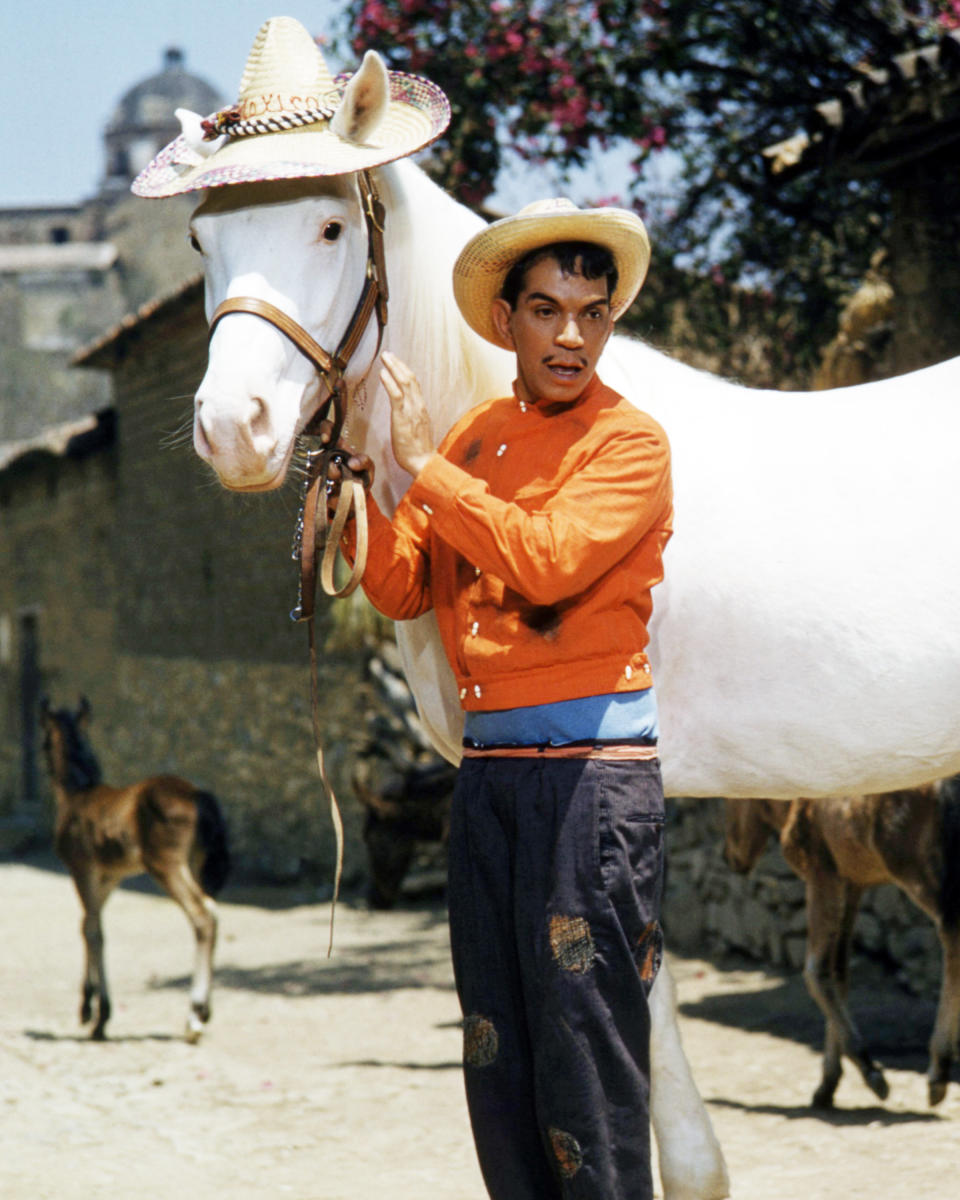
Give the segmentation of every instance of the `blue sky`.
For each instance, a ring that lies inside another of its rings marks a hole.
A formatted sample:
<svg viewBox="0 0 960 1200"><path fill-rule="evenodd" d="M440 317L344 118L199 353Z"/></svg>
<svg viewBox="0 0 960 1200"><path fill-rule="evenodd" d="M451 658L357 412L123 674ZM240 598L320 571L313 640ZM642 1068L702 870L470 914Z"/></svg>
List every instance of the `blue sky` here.
<svg viewBox="0 0 960 1200"><path fill-rule="evenodd" d="M316 0L294 7L281 0L278 6L268 0L97 0L86 5L78 0L47 0L41 5L5 3L0 28L0 206L53 202L73 203L93 195L104 169L102 132L123 92L162 68L165 49L174 45L185 51L187 69L233 99L251 46L262 21L281 14L296 17L314 34L333 33L336 15L344 6L337 0Z"/></svg>

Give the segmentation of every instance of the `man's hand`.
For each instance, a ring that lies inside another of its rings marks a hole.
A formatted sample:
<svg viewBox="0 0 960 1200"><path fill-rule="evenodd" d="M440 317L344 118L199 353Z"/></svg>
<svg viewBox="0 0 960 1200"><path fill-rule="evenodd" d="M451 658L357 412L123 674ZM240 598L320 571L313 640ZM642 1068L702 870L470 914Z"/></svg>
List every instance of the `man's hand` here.
<svg viewBox="0 0 960 1200"><path fill-rule="evenodd" d="M384 352L381 359L383 366L380 379L391 402L391 428L393 453L397 463L415 477L420 472L434 452L434 447L429 418L418 381L409 367L391 353Z"/></svg>
<svg viewBox="0 0 960 1200"><path fill-rule="evenodd" d="M355 473L362 476L365 488L369 491L374 479L375 469L374 462L368 455L354 452L341 441L336 448L342 452L347 466ZM339 495L342 473L338 464L335 460L330 462L327 477L328 481L327 502L328 513L331 518ZM318 435L321 442L325 445L329 443L333 428L332 422L325 420L320 425Z"/></svg>

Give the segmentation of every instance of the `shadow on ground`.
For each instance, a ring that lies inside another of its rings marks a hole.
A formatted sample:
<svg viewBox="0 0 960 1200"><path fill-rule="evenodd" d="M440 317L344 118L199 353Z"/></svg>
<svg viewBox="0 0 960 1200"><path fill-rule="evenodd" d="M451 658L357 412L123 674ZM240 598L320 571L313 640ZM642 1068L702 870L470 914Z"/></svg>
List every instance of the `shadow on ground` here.
<svg viewBox="0 0 960 1200"><path fill-rule="evenodd" d="M156 1042L161 1043L181 1042L183 1038L167 1033L156 1032L137 1035L126 1035L115 1037L108 1035L100 1040L92 1039L88 1033L62 1034L54 1033L47 1030L28 1029L23 1030L25 1038L35 1042L68 1043L98 1047L105 1042L116 1044Z"/></svg>
<svg viewBox="0 0 960 1200"><path fill-rule="evenodd" d="M445 941L439 946L428 932L437 922L445 920L445 911L441 908L423 910L420 926L426 934L420 939L415 933L405 940L372 942L336 949L329 959L319 947L316 957L263 964L255 967L238 966L227 963L216 967L216 987L299 997L387 992L402 989L426 989L453 990L451 967ZM154 980L151 986L160 989L189 987L189 976Z"/></svg>
<svg viewBox="0 0 960 1200"><path fill-rule="evenodd" d="M865 1127L875 1125L889 1127L936 1122L947 1119L934 1111L891 1111L878 1105L871 1105L855 1108L820 1108L808 1105L751 1104L729 1099L713 1097L709 1102L711 1108L725 1108L751 1114L773 1115L789 1119L814 1119L835 1127Z"/></svg>

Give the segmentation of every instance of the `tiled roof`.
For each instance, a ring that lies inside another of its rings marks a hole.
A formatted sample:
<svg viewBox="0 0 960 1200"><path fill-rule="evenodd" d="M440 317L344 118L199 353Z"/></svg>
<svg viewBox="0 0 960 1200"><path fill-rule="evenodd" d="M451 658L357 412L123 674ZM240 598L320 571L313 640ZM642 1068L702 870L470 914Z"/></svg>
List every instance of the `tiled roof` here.
<svg viewBox="0 0 960 1200"><path fill-rule="evenodd" d="M11 442L0 442L0 472L4 471L16 462L31 454L44 453L54 457L61 457L72 454L81 454L106 442L112 437L113 417L109 409L68 422L47 428L30 438Z"/></svg>
<svg viewBox="0 0 960 1200"><path fill-rule="evenodd" d="M90 243L84 242L68 242L60 244L47 243L39 244L34 243L14 244L0 246L0 274L17 274L37 272L54 273L80 270L93 271L106 271L114 265L118 257L117 247L109 242Z"/></svg>
<svg viewBox="0 0 960 1200"><path fill-rule="evenodd" d="M884 67L860 67L860 77L846 87L840 96L815 105L805 130L763 151L768 172L778 183L815 168L827 168L849 177L877 176L935 152L960 139L960 30L948 33L937 43L892 57Z"/></svg>

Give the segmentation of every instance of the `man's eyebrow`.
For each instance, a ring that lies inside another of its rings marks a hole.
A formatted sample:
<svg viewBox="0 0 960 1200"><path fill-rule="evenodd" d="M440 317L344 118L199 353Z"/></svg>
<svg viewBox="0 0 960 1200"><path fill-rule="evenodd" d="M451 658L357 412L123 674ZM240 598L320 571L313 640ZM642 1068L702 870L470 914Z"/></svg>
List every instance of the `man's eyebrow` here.
<svg viewBox="0 0 960 1200"><path fill-rule="evenodd" d="M556 298L546 293L538 292L530 292L523 299L527 302L545 301L556 306L560 307L560 301ZM599 305L609 305L609 296L599 295L595 298L589 300L581 306L584 308L595 307Z"/></svg>

